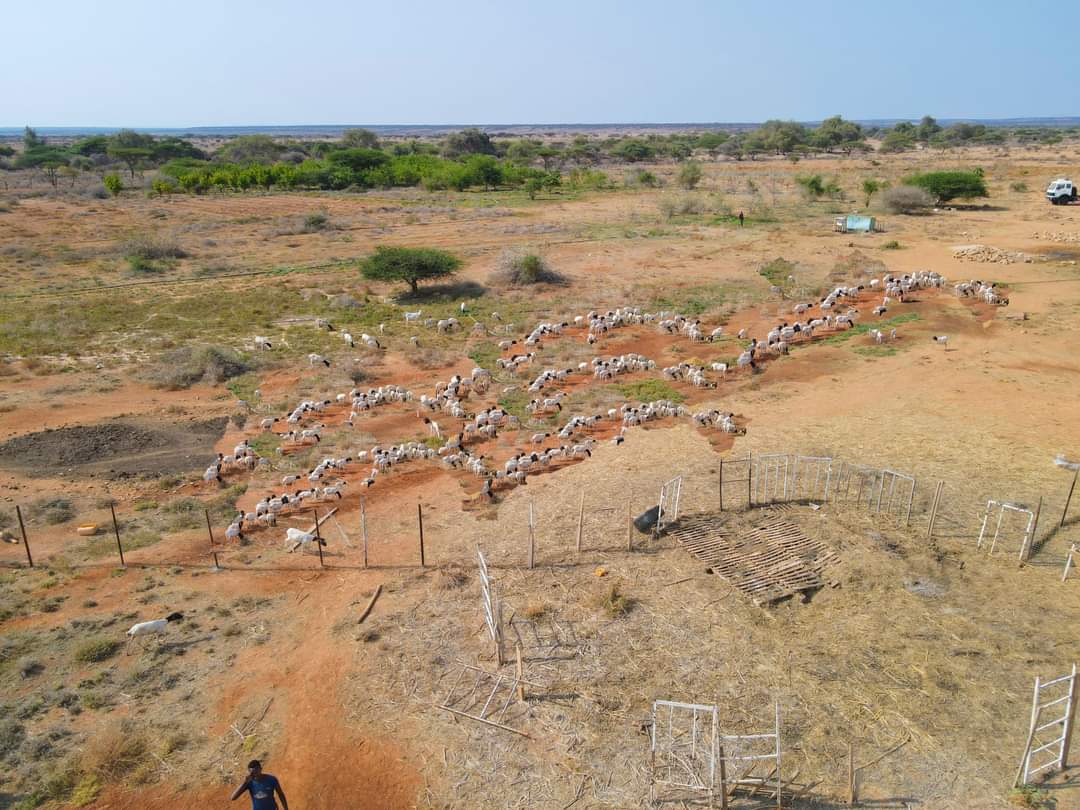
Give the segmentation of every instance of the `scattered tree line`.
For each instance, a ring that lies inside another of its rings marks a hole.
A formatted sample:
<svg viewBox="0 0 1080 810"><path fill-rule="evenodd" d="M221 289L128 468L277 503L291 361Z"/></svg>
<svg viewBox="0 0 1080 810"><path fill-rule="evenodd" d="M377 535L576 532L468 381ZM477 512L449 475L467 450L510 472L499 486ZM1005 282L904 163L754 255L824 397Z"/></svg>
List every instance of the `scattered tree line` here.
<svg viewBox="0 0 1080 810"><path fill-rule="evenodd" d="M580 188L600 188L611 183L598 168L608 164L637 164L671 160L680 163L676 181L690 190L701 180L700 159L751 159L772 154L796 160L816 154L848 154L873 151L872 140L882 152L1000 143L1056 143L1077 129L999 128L961 122L942 128L931 115L885 129L866 127L835 115L814 128L794 121L771 120L752 130L691 132L600 138L580 135L564 140L530 138L498 139L474 127L438 139L381 141L369 129L347 129L339 141L279 139L259 134L234 137L211 153L180 137L159 137L130 130L84 138L65 145L49 142L27 126L21 150L0 143L0 169L34 169L54 186L87 170L100 172L110 193L123 189L122 174L132 181L146 169L160 171L152 187L157 193L261 189L357 189L422 186L430 190L484 188L522 188L532 196L565 184ZM658 184L654 175L638 169L634 184L646 187Z"/></svg>

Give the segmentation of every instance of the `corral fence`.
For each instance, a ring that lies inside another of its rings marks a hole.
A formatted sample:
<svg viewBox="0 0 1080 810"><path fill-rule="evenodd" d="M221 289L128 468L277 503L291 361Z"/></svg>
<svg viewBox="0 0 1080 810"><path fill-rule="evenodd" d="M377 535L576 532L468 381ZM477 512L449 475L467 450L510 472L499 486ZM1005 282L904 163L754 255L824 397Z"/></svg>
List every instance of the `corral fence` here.
<svg viewBox="0 0 1080 810"><path fill-rule="evenodd" d="M939 480L907 470L857 463L827 455L786 452L718 458L716 468L659 469L653 481L630 483L616 479L607 486L578 487L569 494L552 490L542 499L510 492L499 506L498 524L479 521L465 533L455 515L417 503L415 512L396 502L355 495L279 516L276 529L252 531L252 539L227 538L225 526L215 526L206 514L204 539L139 547L126 519L121 523L114 514L94 542L98 561L86 565L186 566L222 570L284 570L467 566L482 542L490 564L498 568L585 564L601 555L655 549L634 526L635 519L655 510L654 541L681 519L720 512L811 503L838 518L857 512L884 528L901 529L923 536L928 543L957 542L991 556L1013 555L1028 564L1053 567L1062 580L1068 580L1070 540L1069 533L1080 519L1067 516L1070 501L1064 481L1059 498L1045 498L1025 485L1001 484L988 493L967 479ZM18 543L0 546L0 565L19 567L42 565L25 508L16 507ZM290 527L318 536L319 541L278 552L278 538ZM1051 543L1061 532L1066 534L1065 543Z"/></svg>

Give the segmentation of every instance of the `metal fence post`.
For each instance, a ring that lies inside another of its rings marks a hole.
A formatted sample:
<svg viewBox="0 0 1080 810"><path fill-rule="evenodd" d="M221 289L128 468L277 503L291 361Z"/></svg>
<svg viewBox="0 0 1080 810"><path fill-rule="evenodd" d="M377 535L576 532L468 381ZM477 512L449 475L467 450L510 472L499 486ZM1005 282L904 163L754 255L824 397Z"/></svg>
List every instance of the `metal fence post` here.
<svg viewBox="0 0 1080 810"><path fill-rule="evenodd" d="M25 550L30 568L34 568L34 564L28 540L20 507L16 504L16 511Z"/></svg>

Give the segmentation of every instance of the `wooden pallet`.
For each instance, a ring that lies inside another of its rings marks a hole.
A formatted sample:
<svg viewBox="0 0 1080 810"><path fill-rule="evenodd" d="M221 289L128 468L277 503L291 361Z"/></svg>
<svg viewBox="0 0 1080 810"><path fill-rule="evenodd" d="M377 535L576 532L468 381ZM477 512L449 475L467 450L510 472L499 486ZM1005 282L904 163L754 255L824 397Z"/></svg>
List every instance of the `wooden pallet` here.
<svg viewBox="0 0 1080 810"><path fill-rule="evenodd" d="M820 588L824 583L822 575L826 567L838 558L834 552L819 542L808 538L800 528L774 513L759 520L747 531L735 536L714 518L707 516L689 517L667 531L684 548L752 599L758 605L770 603L798 592Z"/></svg>

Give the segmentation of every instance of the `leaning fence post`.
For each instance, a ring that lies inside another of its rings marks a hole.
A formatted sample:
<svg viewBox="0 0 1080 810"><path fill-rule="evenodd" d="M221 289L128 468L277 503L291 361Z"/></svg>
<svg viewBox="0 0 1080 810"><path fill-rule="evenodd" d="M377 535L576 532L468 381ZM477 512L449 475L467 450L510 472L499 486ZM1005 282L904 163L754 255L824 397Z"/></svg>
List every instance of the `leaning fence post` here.
<svg viewBox="0 0 1080 810"><path fill-rule="evenodd" d="M583 489L581 495L578 519L576 541L576 549L579 554L582 551L583 535L583 526L584 506L585 494Z"/></svg>
<svg viewBox="0 0 1080 810"><path fill-rule="evenodd" d="M944 481L939 481L936 486L932 502L927 531L927 539L932 540L941 495L944 484Z"/></svg>
<svg viewBox="0 0 1080 810"><path fill-rule="evenodd" d="M363 566L366 570L368 566L368 539L366 521L366 517L365 502L363 497L360 498L360 510L363 550Z"/></svg>
<svg viewBox="0 0 1080 810"><path fill-rule="evenodd" d="M1027 779L1027 770L1028 760L1037 725L1039 714L1040 692L1040 678L1037 674L1035 678L1032 711L1029 730L1022 757L1018 770L1014 779L1013 788L1019 787L1023 781Z"/></svg>
<svg viewBox="0 0 1080 810"><path fill-rule="evenodd" d="M208 509L205 509L204 511L210 544L212 551L215 544L215 539L212 530Z"/></svg>
<svg viewBox="0 0 1080 810"><path fill-rule="evenodd" d="M110 507L114 529L121 564L122 568L127 566L124 560L123 552L117 520L115 512L115 508L114 504L110 503Z"/></svg>
<svg viewBox="0 0 1080 810"><path fill-rule="evenodd" d="M313 508L312 512L315 523L316 545L319 557L320 567L324 567L323 554L322 548L323 544L321 537L321 535L317 510Z"/></svg>
<svg viewBox="0 0 1080 810"><path fill-rule="evenodd" d="M1063 528L1065 522L1072 496L1076 486L1077 480L1077 476L1080 475L1080 468L1074 473L1074 477L1070 487L1060 524Z"/></svg>
<svg viewBox="0 0 1080 810"><path fill-rule="evenodd" d="M422 505L418 502L418 517L419 539L420 564L423 569L425 566L425 562L424 539L423 528Z"/></svg>
<svg viewBox="0 0 1080 810"><path fill-rule="evenodd" d="M723 512L723 479L724 459L721 457L719 464L719 485L718 489L719 499L719 511Z"/></svg>
<svg viewBox="0 0 1080 810"><path fill-rule="evenodd" d="M34 564L29 545L20 506L16 505L16 511L25 550L30 568L34 568Z"/></svg>
<svg viewBox="0 0 1080 810"><path fill-rule="evenodd" d="M914 495L916 487L916 479L913 478L906 511L905 520L905 526L909 526Z"/></svg>
<svg viewBox="0 0 1080 810"><path fill-rule="evenodd" d="M629 499L627 502L627 551L630 552L633 550L633 535L632 537L633 527L632 504Z"/></svg>

